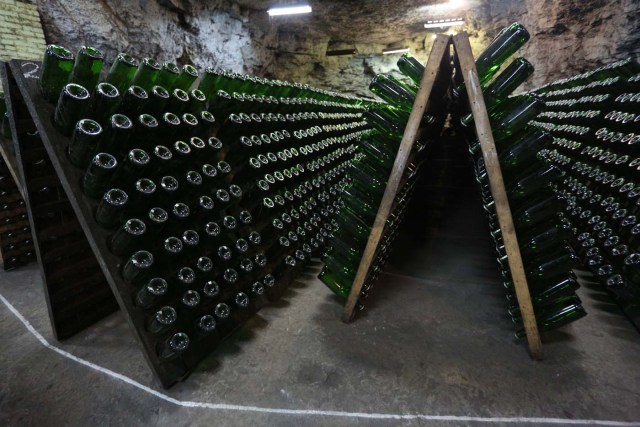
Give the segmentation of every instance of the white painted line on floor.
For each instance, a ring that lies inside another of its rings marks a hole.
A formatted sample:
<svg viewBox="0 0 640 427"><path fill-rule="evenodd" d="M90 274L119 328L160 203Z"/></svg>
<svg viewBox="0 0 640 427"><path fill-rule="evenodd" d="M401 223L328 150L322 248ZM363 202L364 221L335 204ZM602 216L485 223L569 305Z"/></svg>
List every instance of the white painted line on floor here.
<svg viewBox="0 0 640 427"><path fill-rule="evenodd" d="M622 421L531 417L488 417L441 415L415 414L370 413L303 409L267 408L263 407L178 400L142 384L131 378L78 357L49 343L11 303L0 293L1 301L42 345L66 358L114 378L170 403L184 407L245 412L250 412L287 415L339 417L346 418L409 420L417 419L429 421L471 422L490 423L502 423L582 425L640 427L640 421Z"/></svg>

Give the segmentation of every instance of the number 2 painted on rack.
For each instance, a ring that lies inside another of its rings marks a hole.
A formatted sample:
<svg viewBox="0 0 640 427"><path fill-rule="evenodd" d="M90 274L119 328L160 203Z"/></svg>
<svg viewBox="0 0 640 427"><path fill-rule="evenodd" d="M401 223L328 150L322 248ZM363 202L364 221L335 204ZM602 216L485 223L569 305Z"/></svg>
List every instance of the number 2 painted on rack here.
<svg viewBox="0 0 640 427"><path fill-rule="evenodd" d="M36 74L39 69L39 65L35 63L31 62L26 62L21 65L24 71L23 72L24 77L27 78L37 79L39 78ZM29 66L32 66L33 68L25 70L24 69Z"/></svg>

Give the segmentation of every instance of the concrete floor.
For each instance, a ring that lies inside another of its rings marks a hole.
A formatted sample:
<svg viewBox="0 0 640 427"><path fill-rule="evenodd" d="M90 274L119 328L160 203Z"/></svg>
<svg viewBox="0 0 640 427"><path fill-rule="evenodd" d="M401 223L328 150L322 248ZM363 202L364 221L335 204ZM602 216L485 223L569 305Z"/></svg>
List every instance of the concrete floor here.
<svg viewBox="0 0 640 427"><path fill-rule="evenodd" d="M73 355L136 381L139 385L129 383L46 348L9 309L7 303L0 303L0 425L14 426L45 425L85 425L346 426L535 425L566 424L571 420L640 421L640 335L595 284L586 283L580 292L589 314L585 319L544 337L545 361L536 363L528 357L525 343L514 339L512 327L505 315L505 303L477 202L471 197L456 197L456 190L441 191L439 197L418 197L390 266L367 302L369 308L350 326L340 322L341 304L315 277L320 264L313 265L301 280L296 281L277 306L266 307L183 382L166 391L158 387L119 312L65 342L56 342L51 335L38 268L34 265L9 273L0 273L0 293L48 342ZM429 212L433 229L415 228ZM442 202L445 192L460 203ZM234 406L197 405L180 402L238 405ZM438 211L436 204L448 207Z"/></svg>

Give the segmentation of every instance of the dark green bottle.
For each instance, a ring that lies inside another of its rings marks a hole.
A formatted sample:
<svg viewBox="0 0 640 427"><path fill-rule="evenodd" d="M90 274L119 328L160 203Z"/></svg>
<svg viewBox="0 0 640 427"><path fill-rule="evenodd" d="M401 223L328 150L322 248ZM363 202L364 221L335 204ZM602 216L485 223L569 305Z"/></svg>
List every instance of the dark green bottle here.
<svg viewBox="0 0 640 427"><path fill-rule="evenodd" d="M118 256L128 256L134 251L141 248L143 243L146 231L146 226L144 222L136 218L130 218L114 233L109 242L109 248L112 253Z"/></svg>
<svg viewBox="0 0 640 427"><path fill-rule="evenodd" d="M530 36L528 32L523 26L518 23L514 23L503 29L482 53L478 57L475 61L479 80L482 87L493 77L493 75L497 72L504 62L529 40ZM459 96L465 89L464 82L454 89L454 95Z"/></svg>
<svg viewBox="0 0 640 427"><path fill-rule="evenodd" d="M510 104L505 110L497 111L491 114L492 131L497 143L512 136L525 127L529 121L533 120L543 109L545 104L543 100L536 95L524 95L517 98L517 105Z"/></svg>
<svg viewBox="0 0 640 427"><path fill-rule="evenodd" d="M108 228L112 227L119 223L125 209L128 199L128 195L122 190L114 188L107 191L104 195L96 211L95 218L97 223L103 227Z"/></svg>
<svg viewBox="0 0 640 427"><path fill-rule="evenodd" d="M416 94L414 91L404 84L390 75L379 74L374 77L369 86L369 89L384 100L399 109L410 112L413 106Z"/></svg>
<svg viewBox="0 0 640 427"><path fill-rule="evenodd" d="M107 122L115 112L120 101L120 94L116 87L106 82L101 82L96 86L94 91L91 96L91 117L102 125L105 126Z"/></svg>
<svg viewBox="0 0 640 427"><path fill-rule="evenodd" d="M87 169L83 178L83 189L86 195L93 198L97 198L103 195L109 184L115 169L118 163L115 157L107 153L99 153L95 156L94 156Z"/></svg>
<svg viewBox="0 0 640 427"><path fill-rule="evenodd" d="M116 170L113 177L112 182L116 184L126 186L136 181L139 176L144 176L143 172L150 161L149 155L142 149L135 148L129 151Z"/></svg>
<svg viewBox="0 0 640 427"><path fill-rule="evenodd" d="M56 107L53 121L57 130L66 136L70 136L77 122L81 119L85 117L90 110L90 94L84 87L73 83L65 85L59 97Z"/></svg>
<svg viewBox="0 0 640 427"><path fill-rule="evenodd" d="M61 46L51 44L46 48L42 62L39 84L40 89L43 96L46 100L52 103L57 101L61 92L66 84L72 71L74 63L74 56L69 50Z"/></svg>
<svg viewBox="0 0 640 427"><path fill-rule="evenodd" d="M145 278L150 272L154 262L153 256L149 251L141 250L136 252L127 260L122 269L122 276L125 281L132 283L137 283L145 279Z"/></svg>
<svg viewBox="0 0 640 427"><path fill-rule="evenodd" d="M168 360L177 358L181 356L189 348L190 342L189 336L183 332L177 332L163 342L158 349L158 356L163 359L167 359Z"/></svg>
<svg viewBox="0 0 640 427"><path fill-rule="evenodd" d="M553 311L538 318L537 317L538 326L541 331L547 331L560 327L586 316L586 312L582 306L578 304L572 304L560 307L558 311ZM523 327L516 331L516 337L521 338L527 336Z"/></svg>
<svg viewBox="0 0 640 427"><path fill-rule="evenodd" d="M80 85L92 91L98 83L104 62L104 54L99 50L93 47L86 46L82 46L76 56L75 62L68 83L75 83Z"/></svg>
<svg viewBox="0 0 640 427"><path fill-rule="evenodd" d="M164 306L157 311L147 322L147 330L152 333L157 334L161 333L165 331L175 324L178 318L176 310L170 306Z"/></svg>
<svg viewBox="0 0 640 427"><path fill-rule="evenodd" d="M533 65L524 58L520 57L514 60L504 71L499 74L497 78L486 87L483 91L488 109L499 103L507 97L529 77L534 71Z"/></svg>
<svg viewBox="0 0 640 427"><path fill-rule="evenodd" d="M121 101L117 109L119 113L123 114L133 119L142 114L144 109L147 104L149 97L148 93L142 87L135 85L131 85L123 92L123 96L121 97Z"/></svg>
<svg viewBox="0 0 640 427"><path fill-rule="evenodd" d="M189 91L194 82L198 78L199 74L196 68L193 65L187 64L183 66L179 76L177 78L174 83L174 88L178 88L184 91Z"/></svg>
<svg viewBox="0 0 640 427"><path fill-rule="evenodd" d="M93 156L96 152L103 132L99 123L90 119L81 119L76 124L72 136L68 151L69 159L73 165L82 168L86 168L89 164Z"/></svg>
<svg viewBox="0 0 640 427"><path fill-rule="evenodd" d="M120 158L125 151L133 134L133 122L126 116L122 114L113 114L108 120L102 133L98 146L98 151L108 153Z"/></svg>
<svg viewBox="0 0 640 427"><path fill-rule="evenodd" d="M116 57L105 79L106 82L111 84L116 87L121 94L131 85L131 80L136 72L138 65L138 61L133 57L125 53L119 53Z"/></svg>
<svg viewBox="0 0 640 427"><path fill-rule="evenodd" d="M146 91L150 91L155 84L155 81L159 74L161 69L161 65L158 62L151 58L144 58L142 62L141 62L131 80L130 85L136 85L142 87Z"/></svg>
<svg viewBox="0 0 640 427"><path fill-rule="evenodd" d="M541 149L549 148L553 141L553 137L548 133L544 131L535 131L527 134L506 151L500 154L500 164L503 169L510 172L515 171L519 168L522 168L525 163L531 161Z"/></svg>
<svg viewBox="0 0 640 427"><path fill-rule="evenodd" d="M404 53L400 58L397 63L398 68L404 75L408 77L418 86L420 85L424 72L425 68L423 64L415 58L409 53Z"/></svg>
<svg viewBox="0 0 640 427"><path fill-rule="evenodd" d="M139 291L136 295L136 306L143 308L149 308L158 303L162 297L166 295L169 289L169 285L165 279L158 277L156 277L149 280L145 285L141 287Z"/></svg>
<svg viewBox="0 0 640 427"><path fill-rule="evenodd" d="M176 80L180 74L180 70L177 65L171 62L164 62L160 71L156 79L155 84L164 88L169 91L175 88L174 84Z"/></svg>
<svg viewBox="0 0 640 427"><path fill-rule="evenodd" d="M144 113L146 113L156 117L159 117L165 112L167 103L170 98L170 92L162 86L158 85L154 85L151 90L148 94L149 98L148 102L144 106Z"/></svg>

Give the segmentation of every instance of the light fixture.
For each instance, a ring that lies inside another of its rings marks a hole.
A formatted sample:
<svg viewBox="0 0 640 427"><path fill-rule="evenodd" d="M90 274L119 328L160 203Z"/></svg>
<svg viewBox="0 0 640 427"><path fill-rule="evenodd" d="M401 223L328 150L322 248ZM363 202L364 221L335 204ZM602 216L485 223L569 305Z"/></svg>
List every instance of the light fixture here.
<svg viewBox="0 0 640 427"><path fill-rule="evenodd" d="M385 49L381 52L386 55L386 54L405 53L410 51L410 49L408 48L395 48L391 49Z"/></svg>
<svg viewBox="0 0 640 427"><path fill-rule="evenodd" d="M295 6L287 6L273 7L267 10L267 13L271 16L278 16L294 14L298 14L311 13L312 9L310 5L299 5Z"/></svg>
<svg viewBox="0 0 640 427"><path fill-rule="evenodd" d="M353 49L352 49L330 50L326 51L326 56L334 56L349 55L353 55L357 53L357 51L354 47Z"/></svg>
<svg viewBox="0 0 640 427"><path fill-rule="evenodd" d="M465 0L449 0L449 2L445 5L449 8L458 8L464 6L465 2Z"/></svg>
<svg viewBox="0 0 640 427"><path fill-rule="evenodd" d="M443 28L453 26L457 26L464 25L464 18L453 18L451 19L430 20L424 24L424 28Z"/></svg>

